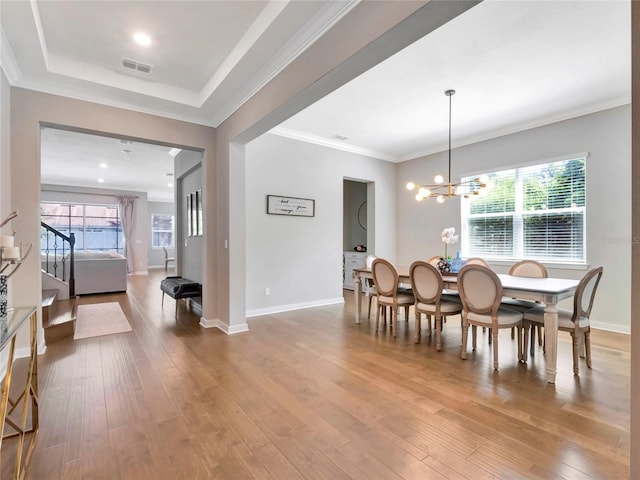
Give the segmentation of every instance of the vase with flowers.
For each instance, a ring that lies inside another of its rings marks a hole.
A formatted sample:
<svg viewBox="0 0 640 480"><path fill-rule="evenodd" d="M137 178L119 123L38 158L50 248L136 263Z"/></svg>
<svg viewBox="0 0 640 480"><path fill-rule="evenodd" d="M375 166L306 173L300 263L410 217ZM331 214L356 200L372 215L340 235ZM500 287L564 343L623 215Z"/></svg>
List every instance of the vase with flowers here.
<svg viewBox="0 0 640 480"><path fill-rule="evenodd" d="M459 235L455 234L455 227L450 227L444 229L441 234L441 238L445 246L445 253L443 258L442 256L437 265L437 267L441 273L447 273L451 272L451 258L448 254L448 246L456 243L459 239Z"/></svg>

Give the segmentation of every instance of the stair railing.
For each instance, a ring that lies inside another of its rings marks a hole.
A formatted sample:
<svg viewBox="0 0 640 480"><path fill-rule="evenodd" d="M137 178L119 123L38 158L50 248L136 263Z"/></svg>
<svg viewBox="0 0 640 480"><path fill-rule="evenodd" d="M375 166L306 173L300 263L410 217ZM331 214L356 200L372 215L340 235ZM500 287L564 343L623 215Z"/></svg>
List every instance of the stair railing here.
<svg viewBox="0 0 640 480"><path fill-rule="evenodd" d="M74 256L75 234L71 233L67 236L49 225L41 221L41 253L42 269L57 278L68 283L69 287L69 297L75 297L75 265ZM66 266L68 261L68 279ZM57 272L59 268L62 272Z"/></svg>

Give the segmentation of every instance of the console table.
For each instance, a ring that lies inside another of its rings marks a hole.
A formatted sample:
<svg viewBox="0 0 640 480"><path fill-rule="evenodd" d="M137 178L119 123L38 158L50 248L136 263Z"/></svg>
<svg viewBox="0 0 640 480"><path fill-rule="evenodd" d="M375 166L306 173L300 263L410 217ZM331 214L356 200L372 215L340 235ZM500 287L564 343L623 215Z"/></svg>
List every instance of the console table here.
<svg viewBox="0 0 640 480"><path fill-rule="evenodd" d="M34 448L39 423L38 410L37 346L37 315L35 305L27 307L13 307L8 309L6 320L0 318L0 353L8 348L7 365L0 398L0 452L2 448L2 442L5 438L17 437L17 443L14 473L13 479L23 479ZM19 385L19 395L15 398L11 398L10 391L12 380L16 334L28 320L30 327L30 350L29 361L24 386ZM28 426L29 404L31 416L30 426Z"/></svg>

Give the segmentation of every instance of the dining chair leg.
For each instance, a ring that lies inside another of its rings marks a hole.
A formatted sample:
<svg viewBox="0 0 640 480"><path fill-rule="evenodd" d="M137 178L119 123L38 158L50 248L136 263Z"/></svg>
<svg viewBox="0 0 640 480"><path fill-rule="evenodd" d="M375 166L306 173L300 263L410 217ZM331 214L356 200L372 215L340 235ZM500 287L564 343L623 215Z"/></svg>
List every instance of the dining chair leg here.
<svg viewBox="0 0 640 480"><path fill-rule="evenodd" d="M513 340L515 337L515 327L512 327L511 330L511 339Z"/></svg>
<svg viewBox="0 0 640 480"><path fill-rule="evenodd" d="M376 306L376 324L375 331L377 335L379 330L380 311L381 306L378 303Z"/></svg>
<svg viewBox="0 0 640 480"><path fill-rule="evenodd" d="M367 318L370 319L371 309L372 304L372 300L373 296L369 294L368 303L368 313Z"/></svg>
<svg viewBox="0 0 640 480"><path fill-rule="evenodd" d="M490 328L488 328L488 334L489 332L488 339L488 344L491 345L492 343L492 329ZM482 327L484 332L485 327Z"/></svg>
<svg viewBox="0 0 640 480"><path fill-rule="evenodd" d="M586 330L584 333L585 348L586 362L588 368L592 368L591 353L590 331L591 330Z"/></svg>
<svg viewBox="0 0 640 480"><path fill-rule="evenodd" d="M416 344L420 343L421 329L421 314L416 308L415 313L415 331L414 340Z"/></svg>
<svg viewBox="0 0 640 480"><path fill-rule="evenodd" d="M441 333L442 317L440 316L436 316L435 319L436 341L436 349L437 351L441 351Z"/></svg>
<svg viewBox="0 0 640 480"><path fill-rule="evenodd" d="M390 327L393 338L396 338L397 335L398 313L397 307L389 307L391 308L390 315Z"/></svg>
<svg viewBox="0 0 640 480"><path fill-rule="evenodd" d="M495 371L499 370L498 369L498 329L494 328L492 333L493 337L493 366Z"/></svg>
<svg viewBox="0 0 640 480"><path fill-rule="evenodd" d="M529 326L528 326L524 328L524 338L522 344L523 348L521 361L526 364L528 360L528 354L529 348L528 350L529 338ZM531 329L532 331L532 336L533 334L533 329ZM533 339L532 342L533 344Z"/></svg>
<svg viewBox="0 0 640 480"><path fill-rule="evenodd" d="M477 347L477 327L476 325L472 325L472 351L475 351Z"/></svg>
<svg viewBox="0 0 640 480"><path fill-rule="evenodd" d="M467 355L468 327L468 323L466 323L463 318L462 329L462 342L461 353L461 357L463 360L466 359Z"/></svg>
<svg viewBox="0 0 640 480"><path fill-rule="evenodd" d="M526 345L523 349L522 334L523 334L522 330L522 326L518 326L517 328L518 348L518 357L520 361L525 361L523 360L524 354L525 351L526 353Z"/></svg>
<svg viewBox="0 0 640 480"><path fill-rule="evenodd" d="M573 367L574 375L579 375L579 336L574 333L576 332L571 332L572 339L573 355Z"/></svg>
<svg viewBox="0 0 640 480"><path fill-rule="evenodd" d="M537 325L538 340L539 346L543 346L543 334L542 327L541 325Z"/></svg>
<svg viewBox="0 0 640 480"><path fill-rule="evenodd" d="M533 357L534 353L536 332L536 325L530 325L532 326L526 328L528 334L529 330L530 330L531 335L530 348L529 346L530 353ZM527 348L527 344L525 341L525 348Z"/></svg>

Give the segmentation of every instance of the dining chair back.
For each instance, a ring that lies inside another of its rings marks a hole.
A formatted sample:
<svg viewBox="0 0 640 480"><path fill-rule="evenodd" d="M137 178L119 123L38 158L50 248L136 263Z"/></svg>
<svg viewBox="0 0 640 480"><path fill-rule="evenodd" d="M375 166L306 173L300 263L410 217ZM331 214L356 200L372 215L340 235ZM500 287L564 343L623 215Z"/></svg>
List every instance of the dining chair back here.
<svg viewBox="0 0 640 480"><path fill-rule="evenodd" d="M373 298L377 296L377 291L374 282L372 278L366 278L365 281L366 296L368 297L368 311L367 318L370 319L372 302ZM373 261L377 258L376 256L369 254L365 256L365 268L371 269Z"/></svg>
<svg viewBox="0 0 640 480"><path fill-rule="evenodd" d="M471 257L466 260L466 265L481 265L485 267L489 268L489 265L487 261L482 258L478 257Z"/></svg>
<svg viewBox="0 0 640 480"><path fill-rule="evenodd" d="M473 350L476 350L476 326L491 327L493 350L493 362L494 370L498 370L498 332L500 328L507 328L516 327L518 331L518 360L522 359L522 325L523 313L501 307L501 302L503 295L503 289L499 277L490 268L476 264L466 264L458 274L458 287L462 304L462 345L461 358L466 359L468 327L472 325L473 343Z"/></svg>
<svg viewBox="0 0 640 480"><path fill-rule="evenodd" d="M573 342L573 370L575 375L579 375L579 349L580 337L584 337L585 354L587 367L591 368L590 317L597 289L603 273L603 267L594 267L584 275L577 286L573 301L573 310L558 309L558 330L570 332ZM525 326L544 324L544 306L539 306L524 313ZM527 340L527 332L525 328L525 343ZM526 360L526 351L524 359Z"/></svg>
<svg viewBox="0 0 640 480"><path fill-rule="evenodd" d="M546 269L543 264L534 260L522 260L512 265L508 273L513 276L533 278L547 278L548 274ZM514 299L503 300L503 306L524 312L539 305L535 302ZM532 324L531 329L531 340L530 351L533 356L536 337L536 329ZM539 346L543 346L543 334L541 325L537 325L538 339ZM525 334L525 343L523 347L526 351L528 340L528 330ZM514 328L511 332L511 337L514 338Z"/></svg>
<svg viewBox="0 0 640 480"><path fill-rule="evenodd" d="M452 300L449 296L443 296L443 292L444 282L441 274L437 268L428 262L420 261L415 261L410 268L410 279L416 302L415 305L415 342L419 344L421 332L421 317L423 313L427 316L429 337L431 334L431 316L435 316L436 347L439 352L441 348L441 339L442 319L447 316L459 314L462 310L462 306L459 301Z"/></svg>
<svg viewBox="0 0 640 480"><path fill-rule="evenodd" d="M162 247L164 255L164 263L165 261L164 267L165 273L168 269L169 263L175 262L175 257L169 257L169 255L167 249L164 247Z"/></svg>
<svg viewBox="0 0 640 480"><path fill-rule="evenodd" d="M534 278L547 278L548 274L546 269L543 264L534 260L523 260L514 264L510 267L509 274L514 276Z"/></svg>
<svg viewBox="0 0 640 480"><path fill-rule="evenodd" d="M399 275L394 265L386 259L377 258L372 261L372 274L377 293L376 324L376 333L379 329L379 321L381 310L387 307L391 307L390 322L390 327L394 338L397 333L397 317L398 307L402 306L405 307L407 321L408 319L408 308L415 303L413 294L398 292L399 280Z"/></svg>
<svg viewBox="0 0 640 480"><path fill-rule="evenodd" d="M441 258L440 256L433 256L426 262L428 263L435 267L437 267L437 265Z"/></svg>

